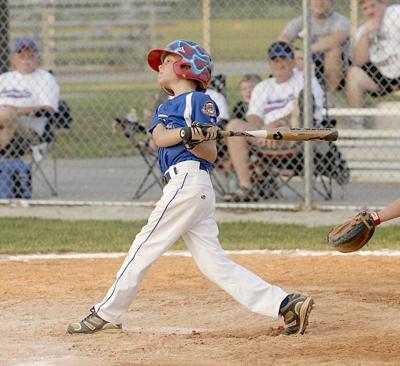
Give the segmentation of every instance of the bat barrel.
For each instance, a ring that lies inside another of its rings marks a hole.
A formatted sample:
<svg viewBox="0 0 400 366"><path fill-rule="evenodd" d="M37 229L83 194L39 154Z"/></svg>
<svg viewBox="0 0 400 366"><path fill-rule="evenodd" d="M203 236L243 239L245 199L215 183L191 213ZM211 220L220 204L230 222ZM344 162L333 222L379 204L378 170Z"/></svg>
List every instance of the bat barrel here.
<svg viewBox="0 0 400 366"><path fill-rule="evenodd" d="M335 130L333 131L329 134L326 136L325 140L328 141L336 141L338 138L338 132L339 131Z"/></svg>
<svg viewBox="0 0 400 366"><path fill-rule="evenodd" d="M279 140L290 141L310 141L315 140L332 141L336 141L338 137L338 133L336 129L324 128L318 129L320 128L277 128L268 130L267 139L279 141Z"/></svg>
<svg viewBox="0 0 400 366"><path fill-rule="evenodd" d="M331 128L274 128L270 129L251 131L230 131L218 130L218 138L221 138L237 136L244 136L249 137L264 138L268 140L283 141L310 141L315 140L332 141L336 141L338 138L338 130Z"/></svg>

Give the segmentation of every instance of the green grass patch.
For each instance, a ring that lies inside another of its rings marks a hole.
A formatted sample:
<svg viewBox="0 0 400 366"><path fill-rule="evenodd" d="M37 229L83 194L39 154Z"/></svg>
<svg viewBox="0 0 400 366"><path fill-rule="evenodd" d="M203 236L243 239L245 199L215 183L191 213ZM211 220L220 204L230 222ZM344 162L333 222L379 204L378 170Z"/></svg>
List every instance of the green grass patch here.
<svg viewBox="0 0 400 366"><path fill-rule="evenodd" d="M85 220L70 221L33 218L0 218L0 254L58 253L69 252L124 252L129 249L135 236L139 231L146 221L134 221L130 222ZM230 250L253 249L294 249L327 250L326 235L331 227L325 226L312 228L300 225L286 224L274 224L254 222L231 222L219 224L220 240L223 247ZM400 232L396 226L379 227L368 249L400 249ZM183 241L179 240L172 249L185 249Z"/></svg>
<svg viewBox="0 0 400 366"><path fill-rule="evenodd" d="M290 19L286 18L282 19L261 18L259 19L212 19L210 25L212 35L210 49L213 57L217 62L226 61L255 61L266 60L266 54L268 46L277 39L280 33ZM201 20L179 20L175 21L173 26L160 27L159 32L166 35L158 41L158 47L164 47L165 44L175 39L188 39L203 44L203 24Z"/></svg>
<svg viewBox="0 0 400 366"><path fill-rule="evenodd" d="M144 100L147 93L154 93L155 89L150 88L146 89L139 88L138 91L132 87L130 90L116 90L114 85L114 90L106 91L102 90L85 92L80 96L67 99L71 108L74 121L70 130L61 130L57 131L57 153L59 158L85 158L89 159L94 158L111 157L132 156L135 150L129 140L120 134L113 135L111 131L111 123L113 118L118 117L124 117L131 108L135 108L139 111L143 111Z"/></svg>

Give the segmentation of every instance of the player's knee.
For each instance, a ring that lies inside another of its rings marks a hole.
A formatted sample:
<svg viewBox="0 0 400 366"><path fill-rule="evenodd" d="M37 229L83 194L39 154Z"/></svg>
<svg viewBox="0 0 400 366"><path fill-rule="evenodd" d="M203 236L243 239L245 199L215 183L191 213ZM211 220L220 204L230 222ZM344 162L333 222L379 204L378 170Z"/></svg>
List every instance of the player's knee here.
<svg viewBox="0 0 400 366"><path fill-rule="evenodd" d="M342 58L342 50L340 47L336 47L330 49L325 52L325 61L328 62L332 63L334 61L338 62L340 60L341 62Z"/></svg>
<svg viewBox="0 0 400 366"><path fill-rule="evenodd" d="M358 80L365 74L363 70L358 66L350 66L347 72L347 77L352 79L353 82L353 77L356 81Z"/></svg>
<svg viewBox="0 0 400 366"><path fill-rule="evenodd" d="M3 121L10 121L10 123L13 123L18 120L16 109L11 107L4 107L0 108L0 119Z"/></svg>
<svg viewBox="0 0 400 366"><path fill-rule="evenodd" d="M346 77L347 78L346 83L347 87L351 89L359 87L360 84L363 77L365 73L364 72L360 67L356 66L352 66L348 69Z"/></svg>
<svg viewBox="0 0 400 366"><path fill-rule="evenodd" d="M246 124L246 122L240 119L232 119L227 123L226 128L228 130L245 130Z"/></svg>

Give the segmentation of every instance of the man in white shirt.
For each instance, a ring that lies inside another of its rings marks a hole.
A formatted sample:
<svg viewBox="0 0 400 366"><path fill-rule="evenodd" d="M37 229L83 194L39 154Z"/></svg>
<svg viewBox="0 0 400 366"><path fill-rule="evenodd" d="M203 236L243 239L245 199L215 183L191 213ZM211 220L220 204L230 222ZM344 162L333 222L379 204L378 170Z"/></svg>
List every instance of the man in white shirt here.
<svg viewBox="0 0 400 366"><path fill-rule="evenodd" d="M15 71L8 72L0 75L0 155L6 155L7 151L14 148L19 149L19 147L13 145L14 141L18 146L22 141L16 142L16 133L19 137L20 141L22 136L31 139L36 135L39 137L43 136L45 125L44 121L45 117L39 117L34 115L39 111L46 111L50 113L57 111L59 99L59 87L53 75L46 71L39 68L40 58L38 46L32 38L27 37L17 39L15 46L10 58Z"/></svg>
<svg viewBox="0 0 400 366"><path fill-rule="evenodd" d="M361 108L365 104L363 99L365 92L373 96L380 96L391 93L400 88L400 5L395 5L387 6L386 0L359 0L359 5L366 19L366 23L359 28L356 34L354 41L353 54L354 66L349 69L347 77L346 91L347 99L349 106L355 108ZM353 126L356 127L356 122L362 123L362 120L353 118Z"/></svg>
<svg viewBox="0 0 400 366"><path fill-rule="evenodd" d="M281 40L272 44L268 50L268 61L273 76L257 84L252 92L248 111L246 117L248 122L238 119L231 120L226 127L229 130L256 130L281 126L300 127L302 123L299 116L298 98L304 86L303 73L295 68L294 53L293 47ZM238 179L239 189L231 195L226 196L225 201L245 201L251 199L251 181L248 168L248 156L251 143L261 146L267 144L270 149L276 147L276 142L244 137L227 138L230 157ZM317 126L322 120L322 112L324 95L320 85L315 77L312 77L312 91L314 99L314 119Z"/></svg>

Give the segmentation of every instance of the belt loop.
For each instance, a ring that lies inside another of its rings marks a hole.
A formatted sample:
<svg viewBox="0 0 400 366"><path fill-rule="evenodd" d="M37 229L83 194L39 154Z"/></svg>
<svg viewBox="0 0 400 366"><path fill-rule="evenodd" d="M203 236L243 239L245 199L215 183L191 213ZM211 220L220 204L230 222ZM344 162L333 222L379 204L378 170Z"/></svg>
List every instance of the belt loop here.
<svg viewBox="0 0 400 366"><path fill-rule="evenodd" d="M176 166L173 166L174 173L177 174L178 174Z"/></svg>

